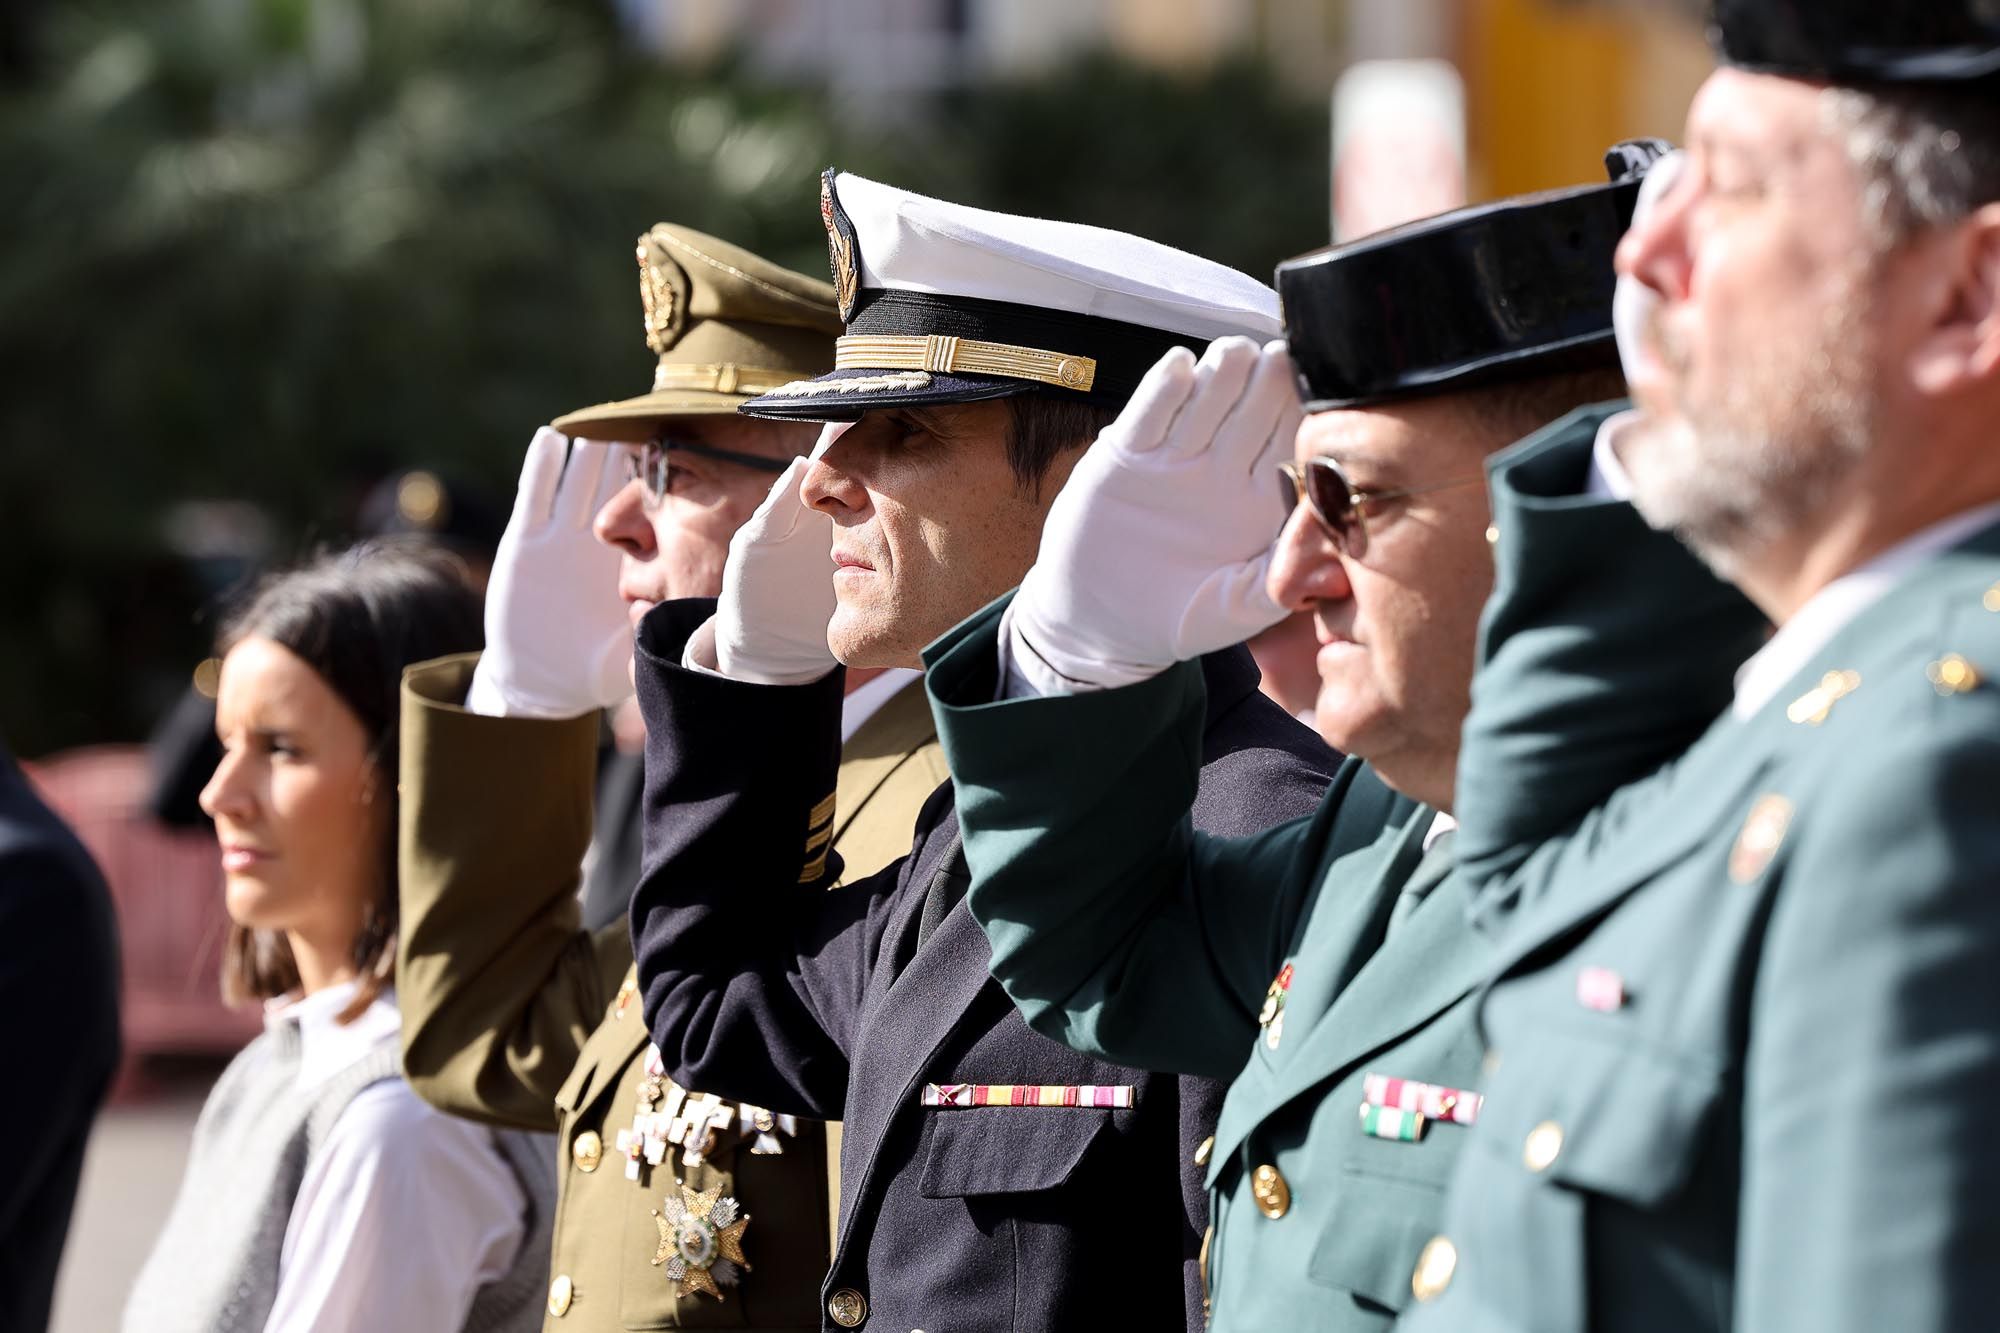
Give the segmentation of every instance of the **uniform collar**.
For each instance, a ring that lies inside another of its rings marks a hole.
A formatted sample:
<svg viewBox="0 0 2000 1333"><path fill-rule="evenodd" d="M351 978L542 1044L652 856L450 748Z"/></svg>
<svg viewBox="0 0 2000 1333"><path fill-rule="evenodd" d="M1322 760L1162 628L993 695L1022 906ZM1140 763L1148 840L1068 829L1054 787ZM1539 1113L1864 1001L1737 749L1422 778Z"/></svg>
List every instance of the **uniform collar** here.
<svg viewBox="0 0 2000 1333"><path fill-rule="evenodd" d="M841 735L843 744L851 740L857 731L906 685L921 678L922 672L914 669L890 668L845 695L842 702Z"/></svg>
<svg viewBox="0 0 2000 1333"><path fill-rule="evenodd" d="M1840 632L1922 564L2000 519L2000 501L1954 515L1917 532L1865 564L1832 581L1802 605L1736 673L1732 715L1741 721L1757 713Z"/></svg>

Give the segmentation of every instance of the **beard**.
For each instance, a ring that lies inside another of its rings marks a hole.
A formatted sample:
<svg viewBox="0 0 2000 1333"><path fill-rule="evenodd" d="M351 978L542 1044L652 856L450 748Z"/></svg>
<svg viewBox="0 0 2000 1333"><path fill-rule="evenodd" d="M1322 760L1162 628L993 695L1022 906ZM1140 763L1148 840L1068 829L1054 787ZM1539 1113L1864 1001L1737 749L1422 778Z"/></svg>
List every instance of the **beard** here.
<svg viewBox="0 0 2000 1333"><path fill-rule="evenodd" d="M1631 478L1634 506L1652 527L1673 531L1720 576L1728 580L1761 552L1807 528L1876 445L1878 411L1870 317L1873 264L1862 263L1841 280L1814 335L1800 340L1775 339L1729 359L1730 372L1703 390L1690 387L1691 356L1653 311L1644 337L1668 375L1673 414L1665 418L1643 413L1620 440L1619 457Z"/></svg>

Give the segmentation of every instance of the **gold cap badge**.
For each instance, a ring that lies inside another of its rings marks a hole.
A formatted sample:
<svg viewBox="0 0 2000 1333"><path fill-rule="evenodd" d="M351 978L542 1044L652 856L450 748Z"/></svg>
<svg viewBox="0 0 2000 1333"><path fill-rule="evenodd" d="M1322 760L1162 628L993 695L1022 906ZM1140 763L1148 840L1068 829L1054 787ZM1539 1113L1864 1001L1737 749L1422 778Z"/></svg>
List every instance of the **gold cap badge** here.
<svg viewBox="0 0 2000 1333"><path fill-rule="evenodd" d="M858 291L858 267L852 225L841 210L834 193L834 173L830 168L822 176L821 211L828 238L829 254L839 315L843 323L851 321Z"/></svg>
<svg viewBox="0 0 2000 1333"><path fill-rule="evenodd" d="M680 337L686 325L689 285L688 276L667 253L665 248L651 231L639 238L636 253L640 275L640 291L644 312L644 326L647 343L656 356L664 356Z"/></svg>

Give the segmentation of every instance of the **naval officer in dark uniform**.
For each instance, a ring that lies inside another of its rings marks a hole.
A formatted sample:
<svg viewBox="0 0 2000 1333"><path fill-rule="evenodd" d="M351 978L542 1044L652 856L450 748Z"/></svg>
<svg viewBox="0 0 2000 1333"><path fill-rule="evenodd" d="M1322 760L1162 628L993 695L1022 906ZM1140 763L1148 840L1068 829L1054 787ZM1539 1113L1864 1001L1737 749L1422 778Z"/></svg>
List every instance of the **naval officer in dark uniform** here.
<svg viewBox="0 0 2000 1333"><path fill-rule="evenodd" d="M838 422L737 537L719 603L665 603L641 624L637 681L648 727L646 869L632 915L643 1004L672 1075L777 1110L845 1120L840 1234L824 1294L828 1328L1199 1329L1203 1315L1194 1255L1205 1220L1190 1158L1213 1124L1215 1084L1150 1075L1077 1053L1030 1031L988 973L989 947L961 901L966 879L949 786L941 788L917 823L909 855L879 874L825 893L840 867L828 854L842 661L859 667L915 664L922 645L1015 583L1031 561L1043 516L1077 458L1167 348L1277 333L1277 297L1261 282L1119 232L975 211L829 172L821 199L846 327L831 374L785 387L745 406L749 412ZM1218 833L1246 833L1311 809L1328 780L1325 746L1257 692L1255 666L1240 648L1208 657L1196 821ZM1297 405L1275 402L1256 430L1289 440Z"/></svg>

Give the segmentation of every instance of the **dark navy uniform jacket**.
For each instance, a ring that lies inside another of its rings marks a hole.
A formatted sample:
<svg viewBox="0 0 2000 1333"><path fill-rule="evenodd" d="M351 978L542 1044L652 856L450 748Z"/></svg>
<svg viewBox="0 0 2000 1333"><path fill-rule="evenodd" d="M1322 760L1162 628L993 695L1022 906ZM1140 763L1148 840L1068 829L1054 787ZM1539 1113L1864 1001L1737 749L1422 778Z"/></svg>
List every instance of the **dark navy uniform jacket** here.
<svg viewBox="0 0 2000 1333"><path fill-rule="evenodd" d="M637 688L647 726L644 874L633 902L634 941L646 1018L675 1080L778 1111L844 1121L839 1238L823 1293L829 1328L1098 1328L1201 1328L1202 1304L1196 1255L1207 1209L1195 1147L1214 1130L1221 1085L1136 1071L1076 1053L1031 1031L989 972L990 946L962 900L968 879L947 783L920 813L909 856L869 878L846 884L826 846L838 758L842 672L798 688L749 685L679 667L687 638L713 611L712 601L666 602L646 616L637 639ZM1249 653L1236 648L1203 661L1208 698L1195 826L1213 835L1243 836L1312 811L1339 756L1260 693ZM1132 1086L1129 1109L1016 1106L941 1108L922 1104L926 1084Z"/></svg>

